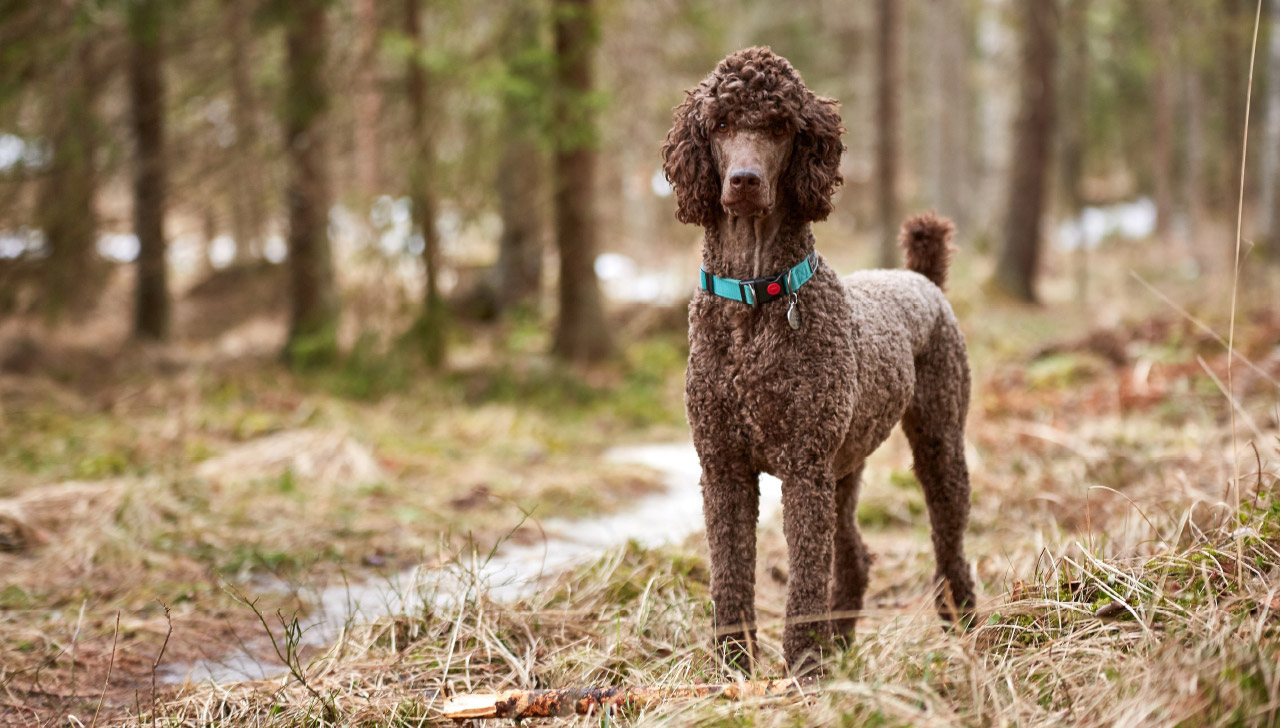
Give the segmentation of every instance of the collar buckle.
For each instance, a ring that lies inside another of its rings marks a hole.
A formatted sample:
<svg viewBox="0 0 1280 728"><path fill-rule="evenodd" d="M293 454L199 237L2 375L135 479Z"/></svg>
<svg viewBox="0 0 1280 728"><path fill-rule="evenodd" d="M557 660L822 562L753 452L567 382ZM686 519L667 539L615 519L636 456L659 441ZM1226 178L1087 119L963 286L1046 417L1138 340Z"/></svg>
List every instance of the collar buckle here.
<svg viewBox="0 0 1280 728"><path fill-rule="evenodd" d="M789 276L790 270L775 275L739 281L740 288L749 289L752 300L748 302L754 306L765 303L781 298L790 293Z"/></svg>

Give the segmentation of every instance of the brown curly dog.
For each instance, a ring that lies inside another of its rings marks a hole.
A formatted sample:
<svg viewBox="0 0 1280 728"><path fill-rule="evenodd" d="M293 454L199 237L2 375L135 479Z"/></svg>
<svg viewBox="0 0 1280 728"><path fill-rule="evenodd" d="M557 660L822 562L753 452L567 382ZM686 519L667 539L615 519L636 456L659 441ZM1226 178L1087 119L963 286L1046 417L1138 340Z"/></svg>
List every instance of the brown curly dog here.
<svg viewBox="0 0 1280 728"><path fill-rule="evenodd" d="M790 63L767 48L752 48L729 55L674 111L674 123L662 148L665 174L675 189L679 221L704 226L702 287L691 302L686 406L699 457L718 639L731 666L751 670L755 652L754 585L760 472L769 472L783 481L784 531L790 555L784 654L793 672L820 665L824 646L852 635L866 588L869 559L859 534L855 512L864 460L901 420L927 504L937 562L939 610L946 619L968 618L975 598L963 546L971 492L964 452L964 427L970 388L965 341L942 291L950 256L951 223L930 213L906 221L901 238L909 270L866 270L841 279L815 251L810 225L829 216L833 191L841 182L842 127L837 101L812 94Z"/></svg>

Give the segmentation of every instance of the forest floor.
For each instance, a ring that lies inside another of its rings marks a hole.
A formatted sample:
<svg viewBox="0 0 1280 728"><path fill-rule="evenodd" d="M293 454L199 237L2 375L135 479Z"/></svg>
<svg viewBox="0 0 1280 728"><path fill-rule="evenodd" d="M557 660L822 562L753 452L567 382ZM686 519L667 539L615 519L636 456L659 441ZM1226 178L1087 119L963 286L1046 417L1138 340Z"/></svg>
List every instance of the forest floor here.
<svg viewBox="0 0 1280 728"><path fill-rule="evenodd" d="M277 365L269 348L186 344L138 349L73 331L55 337L10 330L0 369L0 724L415 725L435 723L449 691L600 685L672 685L724 679L710 646L706 555L700 534L662 547L622 546L543 579L517 598L494 598L473 558L503 544L537 544L540 520L625 512L631 500L663 489L659 473L602 458L618 443L687 441L681 400L684 347L678 316L629 313L617 322L629 344L620 363L568 372L543 358L544 328L529 319L458 339L452 369L435 376L361 346L335 370L295 376ZM1226 383L1231 290L1226 283L1161 278L1151 248L1136 246L1102 265L1086 307L1048 285L1052 302L1032 309L980 297L981 271L959 270L950 295L968 335L976 380L968 436L974 502L967 547L981 585L978 626L964 634L943 632L931 606L932 557L923 505L904 440L896 433L868 466L859 514L874 561L867 611L854 647L835 657L823 689L802 699L674 703L616 718L623 725L1274 724L1280 719L1280 498L1276 497L1280 315L1273 281L1248 280L1236 318L1233 384L1239 406L1233 429ZM348 628L331 643L315 645L290 628L322 586L389 578L413 566L450 576L456 594ZM780 522L762 523L758 577L764 675L781 675L780 632L786 574ZM166 668L239 650L281 678L165 683ZM1179 303L1164 303L1138 277ZM257 341L248 322L240 338Z"/></svg>

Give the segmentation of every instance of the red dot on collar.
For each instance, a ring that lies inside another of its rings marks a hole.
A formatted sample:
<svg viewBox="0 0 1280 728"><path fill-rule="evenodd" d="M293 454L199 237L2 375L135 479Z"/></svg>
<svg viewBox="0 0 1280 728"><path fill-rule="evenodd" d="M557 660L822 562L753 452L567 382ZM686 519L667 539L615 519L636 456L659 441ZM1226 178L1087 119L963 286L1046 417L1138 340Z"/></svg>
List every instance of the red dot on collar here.
<svg viewBox="0 0 1280 728"><path fill-rule="evenodd" d="M781 293L782 288L780 284L775 282L768 284L766 289L768 294L772 296L775 296Z"/></svg>

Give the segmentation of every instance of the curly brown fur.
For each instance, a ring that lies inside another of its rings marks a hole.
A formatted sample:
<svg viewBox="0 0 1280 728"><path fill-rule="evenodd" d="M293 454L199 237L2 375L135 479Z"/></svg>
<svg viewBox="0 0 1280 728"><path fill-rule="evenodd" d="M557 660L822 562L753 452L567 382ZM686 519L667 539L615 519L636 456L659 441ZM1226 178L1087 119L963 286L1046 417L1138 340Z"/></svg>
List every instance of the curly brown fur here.
<svg viewBox="0 0 1280 728"><path fill-rule="evenodd" d="M831 212L831 196L843 180L839 170L843 130L836 100L817 96L806 88L801 77L786 59L772 53L768 48L750 48L728 56L697 88L687 92L685 101L675 110L673 125L662 147L664 171L677 193L677 219L688 224L713 225L722 212L719 204L721 187L712 156L710 139L719 121L743 127L767 127L778 122L785 125L796 136L784 188L791 192L790 209L807 220L821 221Z"/></svg>
<svg viewBox="0 0 1280 728"><path fill-rule="evenodd" d="M968 515L969 485L962 441L970 385L964 339L939 285L945 278L950 222L925 215L911 221L903 235L914 271L864 271L841 279L819 256L814 277L797 292L802 326L793 331L786 321L786 299L753 307L699 290L690 304L690 355L686 381L686 407L703 470L702 485L719 640L730 663L748 669L755 649L754 582L760 472L770 472L783 480L784 533L788 544L789 575L783 652L793 671L815 666L834 634L852 635L866 588L869 559L857 529L856 506L863 463L900 420L911 442L932 525L941 591L938 608L948 617L967 615L975 600L962 542ZM815 248L810 222L826 218L839 177L841 123L835 102L810 93L789 63L763 47L732 53L675 110L673 127L663 146L664 168L676 191L678 219L704 226L703 265L713 275L743 279L790 268ZM777 182L776 200L763 193L746 204L726 190L747 160L766 160L758 175L761 190ZM790 149L785 165L769 168L770 153Z"/></svg>
<svg viewBox="0 0 1280 728"><path fill-rule="evenodd" d="M905 252L907 268L923 275L940 288L945 289L946 278L953 248L951 242L955 227L950 221L931 212L912 217L903 224L898 242Z"/></svg>

